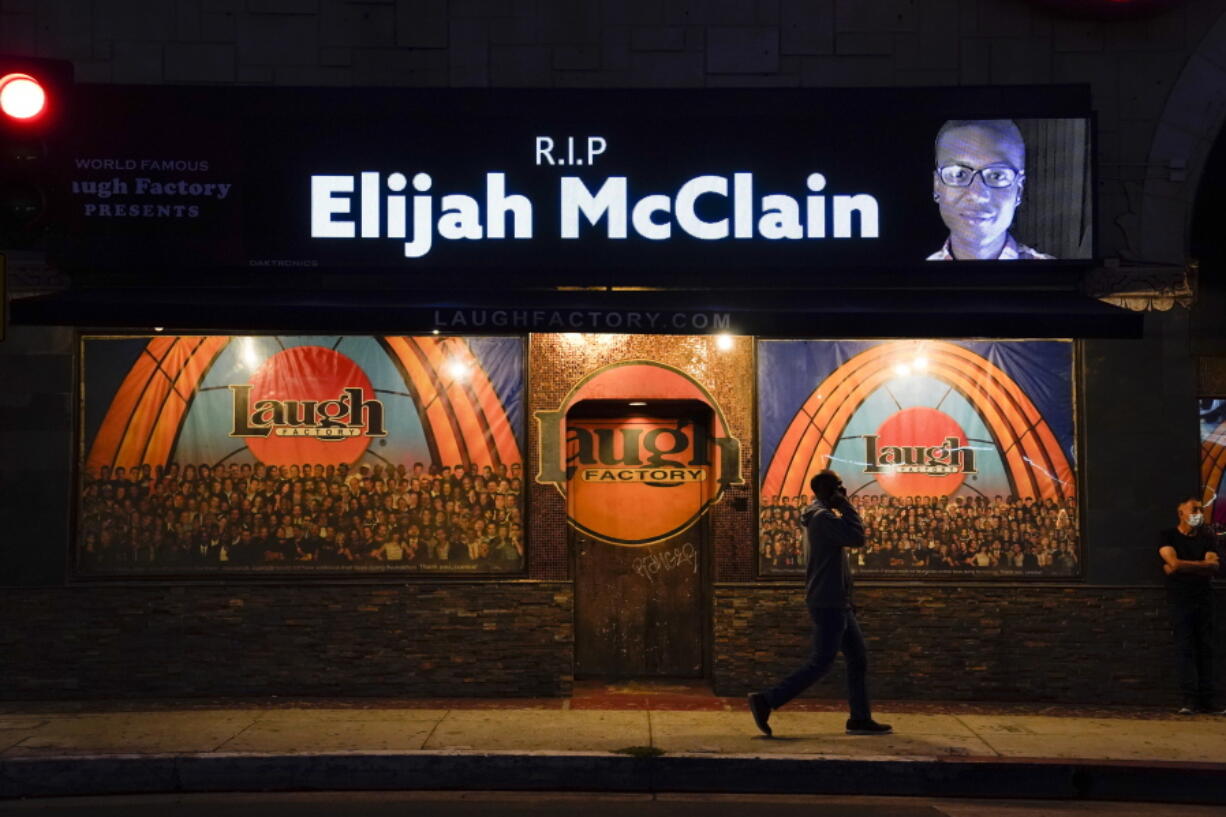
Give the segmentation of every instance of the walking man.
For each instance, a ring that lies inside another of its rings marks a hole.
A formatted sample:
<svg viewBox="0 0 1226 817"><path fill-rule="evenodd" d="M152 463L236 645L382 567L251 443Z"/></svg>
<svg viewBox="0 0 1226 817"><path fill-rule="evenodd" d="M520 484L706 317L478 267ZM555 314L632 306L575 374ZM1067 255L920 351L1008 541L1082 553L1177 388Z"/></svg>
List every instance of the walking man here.
<svg viewBox="0 0 1226 817"><path fill-rule="evenodd" d="M844 549L864 546L865 540L862 520L848 499L842 481L833 470L824 470L812 477L810 484L815 501L802 511L801 524L805 527L806 585L806 604L813 623L813 647L808 662L769 690L748 695L749 708L759 729L769 737L772 733L768 720L772 711L781 707L828 673L838 652L843 652L846 663L850 717L846 724L846 733L856 735L878 735L891 733L892 727L872 720L867 689L867 657L865 644L852 604L852 578Z"/></svg>
<svg viewBox="0 0 1226 817"><path fill-rule="evenodd" d="M1213 638L1213 612L1211 580L1219 571L1219 557L1215 550L1215 536L1209 528L1203 525L1203 507L1198 497L1189 497L1177 506L1179 526L1162 531L1159 553L1165 574L1168 604L1176 645L1177 670L1183 703L1179 714L1194 714L1198 712L1226 714L1214 699L1212 642Z"/></svg>

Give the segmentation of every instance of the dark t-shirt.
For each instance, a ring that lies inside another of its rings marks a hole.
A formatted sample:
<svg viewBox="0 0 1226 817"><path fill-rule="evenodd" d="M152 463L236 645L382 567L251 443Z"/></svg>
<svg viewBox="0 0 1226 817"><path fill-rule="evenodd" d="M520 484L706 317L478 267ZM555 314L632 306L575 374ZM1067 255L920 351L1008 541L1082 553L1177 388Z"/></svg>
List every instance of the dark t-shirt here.
<svg viewBox="0 0 1226 817"><path fill-rule="evenodd" d="M1178 559L1186 561L1202 561L1208 552L1214 549L1214 538L1202 527L1190 536L1183 535L1176 527L1162 531L1160 547L1172 547ZM1176 572L1165 576L1168 599L1178 601L1206 598L1210 595L1210 576L1191 572Z"/></svg>

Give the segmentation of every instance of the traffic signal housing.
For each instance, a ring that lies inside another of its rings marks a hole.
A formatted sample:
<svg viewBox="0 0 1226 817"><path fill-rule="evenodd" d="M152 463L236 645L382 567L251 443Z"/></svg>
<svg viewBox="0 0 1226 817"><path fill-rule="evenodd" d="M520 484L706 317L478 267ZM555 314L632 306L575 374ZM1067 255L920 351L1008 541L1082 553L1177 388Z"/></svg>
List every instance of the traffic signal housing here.
<svg viewBox="0 0 1226 817"><path fill-rule="evenodd" d="M57 211L64 197L68 172L66 154L60 147L66 131L73 85L72 66L67 61L0 56L0 250L46 250L56 222Z"/></svg>

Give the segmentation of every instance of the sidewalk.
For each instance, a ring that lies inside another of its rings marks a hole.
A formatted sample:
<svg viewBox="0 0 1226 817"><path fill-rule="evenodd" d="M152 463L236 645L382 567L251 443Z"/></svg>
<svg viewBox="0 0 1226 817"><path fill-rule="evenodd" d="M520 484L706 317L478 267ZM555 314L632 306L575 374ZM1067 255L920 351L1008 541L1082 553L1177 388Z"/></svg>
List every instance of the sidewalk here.
<svg viewBox="0 0 1226 817"><path fill-rule="evenodd" d="M1226 803L1226 717L1180 716L1162 710L1006 704L878 703L876 718L894 724L894 736L856 737L844 735L841 702L800 699L772 716L775 738L759 735L741 699L717 698L696 686L581 685L572 699L322 700L0 702L0 797L57 796L131 792L402 789L498 789L845 793L1115 799Z"/></svg>

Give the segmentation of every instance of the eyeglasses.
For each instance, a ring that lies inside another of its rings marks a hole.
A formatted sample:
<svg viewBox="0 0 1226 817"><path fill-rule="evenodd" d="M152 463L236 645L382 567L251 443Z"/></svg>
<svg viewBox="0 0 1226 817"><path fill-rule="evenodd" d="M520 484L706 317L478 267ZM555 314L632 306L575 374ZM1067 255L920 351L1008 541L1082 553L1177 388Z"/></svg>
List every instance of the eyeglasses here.
<svg viewBox="0 0 1226 817"><path fill-rule="evenodd" d="M976 175L980 176L983 182L987 187L1000 189L1009 187L1020 177L1024 175L1023 171L1007 166L994 166L978 169L974 169L964 165L952 164L937 168L937 174L944 184L954 187L970 187Z"/></svg>

